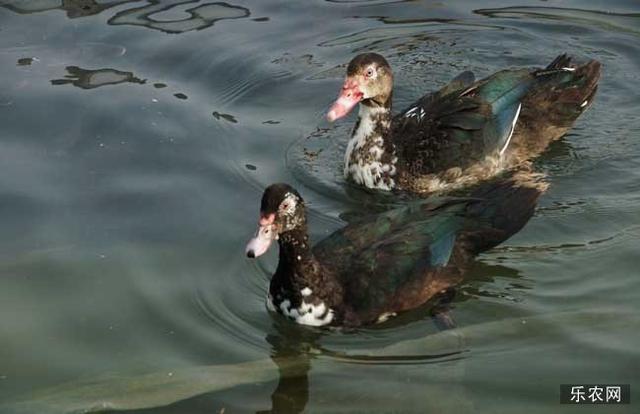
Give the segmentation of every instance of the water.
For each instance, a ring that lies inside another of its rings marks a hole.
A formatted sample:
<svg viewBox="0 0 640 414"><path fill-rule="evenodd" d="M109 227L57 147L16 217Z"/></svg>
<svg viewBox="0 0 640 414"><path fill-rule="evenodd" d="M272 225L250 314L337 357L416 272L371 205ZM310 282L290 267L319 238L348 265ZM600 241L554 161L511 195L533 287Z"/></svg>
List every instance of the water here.
<svg viewBox="0 0 640 414"><path fill-rule="evenodd" d="M640 121L638 117L640 69L640 6L633 0L505 1L474 2L390 1L236 1L232 4L198 1L0 0L0 290L0 400L3 412L66 412L120 399L112 408L136 408L138 413L264 412L274 407L275 412L582 412L578 408L558 405L560 383L629 383L634 396L640 383L640 280L637 251L640 234ZM243 248L256 223L261 190L272 181L293 183L311 204L312 238L318 239L341 226L342 220L370 197L345 186L340 175L341 151L352 120L330 127L321 117L338 92L345 64L357 51L374 50L388 57L396 73L396 109L468 68L482 76L508 66L544 65L561 52L603 61L604 72L596 102L567 137L553 145L535 165L549 176L551 186L532 221L513 239L480 257L456 297L452 312L460 329L440 333L424 309L408 313L380 327L348 332L303 330L268 315L263 304L269 277L276 264L275 252L256 262L243 258ZM129 386L136 382L157 384L154 395ZM634 403L606 412L634 412ZM202 378L230 380L228 384L209 383Z"/></svg>

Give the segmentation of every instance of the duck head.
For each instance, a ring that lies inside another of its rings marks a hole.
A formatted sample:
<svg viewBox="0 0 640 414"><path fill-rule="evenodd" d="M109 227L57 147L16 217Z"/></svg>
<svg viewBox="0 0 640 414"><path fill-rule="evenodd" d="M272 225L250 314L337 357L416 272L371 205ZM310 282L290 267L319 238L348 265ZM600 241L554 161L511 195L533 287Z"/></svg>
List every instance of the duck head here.
<svg viewBox="0 0 640 414"><path fill-rule="evenodd" d="M372 106L390 107L393 84L393 77L391 68L384 57L375 53L366 53L358 55L352 59L347 68L347 75L338 98L332 106L327 114L327 119L332 122L347 115L359 102Z"/></svg>
<svg viewBox="0 0 640 414"><path fill-rule="evenodd" d="M256 235L248 242L245 250L247 257L254 258L264 254L269 248L273 241L278 239L281 234L304 228L306 224L304 201L298 192L292 187L287 184L280 183L278 184L273 184L266 188L263 194L261 202L259 225Z"/></svg>

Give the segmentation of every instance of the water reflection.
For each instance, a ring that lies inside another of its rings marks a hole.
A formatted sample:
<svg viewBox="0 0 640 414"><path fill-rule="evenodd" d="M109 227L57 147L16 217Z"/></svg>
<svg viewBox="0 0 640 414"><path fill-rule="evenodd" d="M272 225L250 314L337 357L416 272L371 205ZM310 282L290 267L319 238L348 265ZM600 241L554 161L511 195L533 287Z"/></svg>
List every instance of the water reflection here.
<svg viewBox="0 0 640 414"><path fill-rule="evenodd" d="M178 7L187 4L196 3L200 0L191 0L175 2L168 4L159 0L150 0L150 4L146 6L127 10L118 13L107 22L111 25L136 25L158 30L168 33L181 33L194 30L201 30L209 27L219 20L244 18L250 15L249 9L225 3L207 3L181 11Z"/></svg>
<svg viewBox="0 0 640 414"><path fill-rule="evenodd" d="M461 303L474 298L492 298L505 300L511 302L517 302L521 300L520 295L523 290L528 290L532 288L519 270L499 264L491 264L480 261L477 261L468 274L464 282L460 285L456 299L457 302ZM501 249L514 249L511 247L503 247L499 246L491 252L502 251Z"/></svg>
<svg viewBox="0 0 640 414"><path fill-rule="evenodd" d="M29 57L25 58L22 58L18 59L17 64L17 66L30 66L33 62L37 61L37 58Z"/></svg>
<svg viewBox="0 0 640 414"><path fill-rule="evenodd" d="M139 2L139 0L119 0L99 3L94 0L42 0L38 1L26 0L0 0L0 6L4 7L16 13L23 14L28 14L53 10L61 10L65 11L68 18L74 18L90 16L98 14L105 10L122 4L134 2Z"/></svg>
<svg viewBox="0 0 640 414"><path fill-rule="evenodd" d="M200 4L190 8L183 8L199 3L201 0L148 0L146 5L132 8L118 12L107 21L109 25L129 25L140 26L169 33L181 33L196 30L200 30L210 27L219 20L244 18L250 16L250 9L222 2L215 2ZM105 2L98 2L94 0L46 0L40 1L14 0L0 0L0 5L18 14L28 14L56 10L64 10L69 18L75 18L95 15L113 7L128 3L139 3L139 0L120 0Z"/></svg>
<svg viewBox="0 0 640 414"><path fill-rule="evenodd" d="M229 114L221 113L215 110L212 114L215 119L220 120L224 120L228 122L235 123L237 123L237 120L233 115Z"/></svg>
<svg viewBox="0 0 640 414"><path fill-rule="evenodd" d="M84 89L92 89L108 85L112 85L129 82L130 83L145 84L147 79L141 79L134 76L132 72L125 72L109 68L93 70L85 69L75 66L68 66L66 69L68 73L63 79L57 79L51 80L51 85L64 85L69 84Z"/></svg>

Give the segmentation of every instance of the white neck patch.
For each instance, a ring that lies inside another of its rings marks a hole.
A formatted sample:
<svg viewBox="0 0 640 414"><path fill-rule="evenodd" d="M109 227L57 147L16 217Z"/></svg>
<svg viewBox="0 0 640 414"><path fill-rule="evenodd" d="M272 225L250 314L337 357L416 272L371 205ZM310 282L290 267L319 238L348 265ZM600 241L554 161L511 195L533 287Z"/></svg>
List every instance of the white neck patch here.
<svg viewBox="0 0 640 414"><path fill-rule="evenodd" d="M302 301L301 305L297 308L292 308L290 300L286 299L279 304L279 310L282 314L300 324L311 326L321 326L329 324L333 320L334 312L332 309L328 309L324 303L322 302L316 305Z"/></svg>
<svg viewBox="0 0 640 414"><path fill-rule="evenodd" d="M347 146L344 161L344 176L351 179L357 184L366 186L368 188L384 190L388 191L395 187L395 183L392 177L396 172L397 157L393 157L390 163L382 163L382 158L385 153L384 144L384 139L376 129L376 123L373 118L389 110L381 107L371 107L360 104L358 128L354 132ZM384 128L390 128L389 121L385 121Z"/></svg>

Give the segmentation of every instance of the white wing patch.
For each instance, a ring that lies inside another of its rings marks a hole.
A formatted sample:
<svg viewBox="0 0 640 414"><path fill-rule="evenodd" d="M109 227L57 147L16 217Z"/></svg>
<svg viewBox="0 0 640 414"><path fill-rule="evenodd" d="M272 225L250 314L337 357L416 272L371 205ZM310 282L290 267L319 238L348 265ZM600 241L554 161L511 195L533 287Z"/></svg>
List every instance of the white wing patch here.
<svg viewBox="0 0 640 414"><path fill-rule="evenodd" d="M379 316L376 322L377 323L381 323L385 322L391 318L391 317L395 317L397 314L394 312L386 312L379 315Z"/></svg>
<svg viewBox="0 0 640 414"><path fill-rule="evenodd" d="M412 108L405 112L404 117L407 118L417 118L418 120L422 120L426 114L426 113L422 107L421 107L416 106Z"/></svg>
<svg viewBox="0 0 640 414"><path fill-rule="evenodd" d="M513 119L509 135L503 147L499 152L500 155L503 155L507 148L510 142L514 132L519 116L521 109L522 104L519 104L515 115Z"/></svg>

